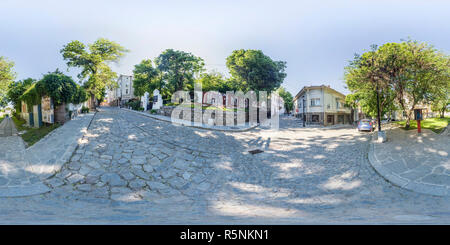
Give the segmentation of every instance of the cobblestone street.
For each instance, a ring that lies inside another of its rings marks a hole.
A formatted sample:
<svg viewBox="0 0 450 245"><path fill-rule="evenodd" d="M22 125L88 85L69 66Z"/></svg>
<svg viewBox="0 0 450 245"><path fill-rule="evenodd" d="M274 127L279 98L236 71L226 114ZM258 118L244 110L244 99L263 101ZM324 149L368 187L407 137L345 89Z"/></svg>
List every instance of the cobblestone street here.
<svg viewBox="0 0 450 245"><path fill-rule="evenodd" d="M68 163L57 173L43 182L52 190L47 193L33 196L0 198L0 223L7 224L172 224L265 224L386 223L450 223L450 197L440 197L416 193L391 185L373 170L368 161L368 155L371 133L359 133L353 128L301 128L297 120L285 117L280 118L280 131L258 128L245 132L229 132L211 131L174 125L115 108L101 108L94 118ZM252 155L247 151L258 148L265 152Z"/></svg>

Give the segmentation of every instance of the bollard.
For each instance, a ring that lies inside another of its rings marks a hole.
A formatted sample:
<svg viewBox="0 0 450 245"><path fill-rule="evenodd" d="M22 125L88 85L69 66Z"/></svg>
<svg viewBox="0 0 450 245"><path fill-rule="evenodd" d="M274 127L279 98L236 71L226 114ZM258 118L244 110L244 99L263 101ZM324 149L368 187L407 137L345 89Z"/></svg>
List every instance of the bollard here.
<svg viewBox="0 0 450 245"><path fill-rule="evenodd" d="M422 120L417 120L417 125L418 133L421 133L421 126L420 121Z"/></svg>

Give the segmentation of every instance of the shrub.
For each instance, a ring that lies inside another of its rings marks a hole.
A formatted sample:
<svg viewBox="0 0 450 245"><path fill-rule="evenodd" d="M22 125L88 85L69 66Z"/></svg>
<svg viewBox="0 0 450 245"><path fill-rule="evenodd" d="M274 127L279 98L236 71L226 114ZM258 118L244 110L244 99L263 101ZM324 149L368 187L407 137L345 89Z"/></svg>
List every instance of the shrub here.
<svg viewBox="0 0 450 245"><path fill-rule="evenodd" d="M167 106L177 106L181 103L171 102L163 105Z"/></svg>
<svg viewBox="0 0 450 245"><path fill-rule="evenodd" d="M135 110L139 110L140 107L141 109L140 103L141 105L140 101L136 100L132 100L134 101L130 101L125 104L127 107L131 107L131 109Z"/></svg>
<svg viewBox="0 0 450 245"><path fill-rule="evenodd" d="M154 109L153 109L151 110L150 111L151 114L156 114L158 112Z"/></svg>
<svg viewBox="0 0 450 245"><path fill-rule="evenodd" d="M89 108L88 108L84 106L82 106L81 111L81 113L89 113Z"/></svg>

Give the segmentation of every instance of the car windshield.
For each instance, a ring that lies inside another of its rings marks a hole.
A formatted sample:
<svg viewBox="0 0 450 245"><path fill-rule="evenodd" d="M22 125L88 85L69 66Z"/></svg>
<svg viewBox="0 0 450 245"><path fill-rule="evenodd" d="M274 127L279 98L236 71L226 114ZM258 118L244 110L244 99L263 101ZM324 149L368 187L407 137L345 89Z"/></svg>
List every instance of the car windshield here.
<svg viewBox="0 0 450 245"><path fill-rule="evenodd" d="M361 124L370 124L370 121L361 121Z"/></svg>

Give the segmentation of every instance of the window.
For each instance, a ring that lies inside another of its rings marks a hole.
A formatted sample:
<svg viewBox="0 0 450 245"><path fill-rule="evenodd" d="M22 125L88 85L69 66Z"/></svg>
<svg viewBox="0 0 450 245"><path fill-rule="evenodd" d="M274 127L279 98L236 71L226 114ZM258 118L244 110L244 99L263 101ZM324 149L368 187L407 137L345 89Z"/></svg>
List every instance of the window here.
<svg viewBox="0 0 450 245"><path fill-rule="evenodd" d="M312 119L311 117L312 121L313 122L319 122L319 115L312 115Z"/></svg>
<svg viewBox="0 0 450 245"><path fill-rule="evenodd" d="M311 99L311 106L320 106L320 99L318 98L314 98L316 99Z"/></svg>
<svg viewBox="0 0 450 245"><path fill-rule="evenodd" d="M327 123L330 124L334 124L334 115L327 115Z"/></svg>
<svg viewBox="0 0 450 245"><path fill-rule="evenodd" d="M336 109L340 109L341 102L340 104L340 102L337 98L336 101Z"/></svg>
<svg viewBox="0 0 450 245"><path fill-rule="evenodd" d="M126 89L126 94L128 94L128 89Z"/></svg>

